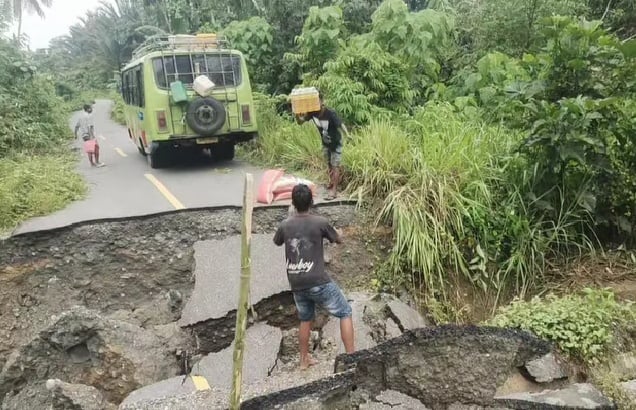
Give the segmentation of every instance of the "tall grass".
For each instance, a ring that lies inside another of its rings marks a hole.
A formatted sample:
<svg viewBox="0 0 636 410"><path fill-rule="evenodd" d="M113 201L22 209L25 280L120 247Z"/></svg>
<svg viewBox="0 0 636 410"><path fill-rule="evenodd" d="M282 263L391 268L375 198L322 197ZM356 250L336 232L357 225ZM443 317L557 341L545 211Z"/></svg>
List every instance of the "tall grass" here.
<svg viewBox="0 0 636 410"><path fill-rule="evenodd" d="M492 208L495 196L491 182L499 176L498 158L507 155L517 141L517 136L501 129L485 127L478 123L462 119L448 106L438 105L419 111L412 120L400 125L384 122L376 122L357 132L350 146L345 150L344 161L350 176L349 188L357 193L359 198L378 201L378 222L390 223L394 232L394 251L390 260L393 271L415 271L427 289L444 296L449 272L460 272L473 279L467 258L465 241L468 236L466 223L474 214L485 214Z"/></svg>
<svg viewBox="0 0 636 410"><path fill-rule="evenodd" d="M532 188L540 176L528 171L531 167L515 152L523 136L501 127L488 126L478 119L459 115L447 104L435 104L422 109L409 119L377 120L355 131L345 142L343 160L349 192L377 211L376 223L390 225L393 231L393 251L388 261L389 284L407 284L438 298L446 299L449 280L452 275L458 275L494 297L496 302L503 293L511 289L521 296L540 282L550 260L568 255L572 250L593 249L592 244L580 228L588 218L575 204L564 204L549 217L540 210L541 199L531 196ZM299 127L289 118L281 118L271 105L260 114L261 138L252 148L249 155L271 165L279 165L292 170L302 169L311 174L324 169L320 152L320 140L312 126Z"/></svg>
<svg viewBox="0 0 636 410"><path fill-rule="evenodd" d="M70 153L62 154L58 153L49 155L18 155L7 158L0 158L0 223L0 233L13 228L20 222L33 217L45 215L63 208L70 202L82 198L86 191L86 186L81 176L76 173L75 169L76 157Z"/></svg>

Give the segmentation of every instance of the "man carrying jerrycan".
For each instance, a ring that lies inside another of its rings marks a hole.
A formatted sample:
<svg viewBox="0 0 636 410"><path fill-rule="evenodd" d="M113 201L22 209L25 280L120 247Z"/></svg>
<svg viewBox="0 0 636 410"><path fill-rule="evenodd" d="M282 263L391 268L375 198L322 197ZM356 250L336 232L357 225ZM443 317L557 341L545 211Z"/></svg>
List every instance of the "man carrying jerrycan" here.
<svg viewBox="0 0 636 410"><path fill-rule="evenodd" d="M299 93L292 93L292 106L295 113L297 122L301 124L307 121L312 120L320 133L322 139L323 153L328 165L329 175L328 195L324 198L327 200L334 200L337 195L337 190L341 175L341 168L340 170L343 141L342 140L342 132L347 136L348 131L335 111L325 106L324 102L323 95L313 88L307 89L298 89L310 97L314 93L317 100L314 104L318 110L316 111L304 111L302 104L296 103L298 99L306 96ZM303 111L308 113L304 115Z"/></svg>

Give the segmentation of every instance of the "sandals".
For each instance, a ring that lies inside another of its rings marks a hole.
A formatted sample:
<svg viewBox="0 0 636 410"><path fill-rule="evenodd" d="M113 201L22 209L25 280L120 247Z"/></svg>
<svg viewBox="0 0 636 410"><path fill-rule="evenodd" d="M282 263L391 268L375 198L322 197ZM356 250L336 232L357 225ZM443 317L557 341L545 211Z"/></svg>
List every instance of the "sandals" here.
<svg viewBox="0 0 636 410"><path fill-rule="evenodd" d="M336 199L337 197L336 193L330 192L323 198L327 201L332 201Z"/></svg>

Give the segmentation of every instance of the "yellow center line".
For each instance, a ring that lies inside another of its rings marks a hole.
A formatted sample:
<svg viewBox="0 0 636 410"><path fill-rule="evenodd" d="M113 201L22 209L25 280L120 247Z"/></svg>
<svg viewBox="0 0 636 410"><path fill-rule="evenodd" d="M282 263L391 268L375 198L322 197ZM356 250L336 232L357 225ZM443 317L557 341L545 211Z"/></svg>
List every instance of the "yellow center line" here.
<svg viewBox="0 0 636 410"><path fill-rule="evenodd" d="M185 206L165 187L154 175L150 174L145 174L145 176L159 191L173 206L176 210L185 209Z"/></svg>
<svg viewBox="0 0 636 410"><path fill-rule="evenodd" d="M127 157L127 154L126 154L119 148L116 147L114 148L117 153L121 156L123 157Z"/></svg>
<svg viewBox="0 0 636 410"><path fill-rule="evenodd" d="M199 391L206 390L210 390L210 387L208 382L204 377L200 376L191 376L191 377L196 389Z"/></svg>

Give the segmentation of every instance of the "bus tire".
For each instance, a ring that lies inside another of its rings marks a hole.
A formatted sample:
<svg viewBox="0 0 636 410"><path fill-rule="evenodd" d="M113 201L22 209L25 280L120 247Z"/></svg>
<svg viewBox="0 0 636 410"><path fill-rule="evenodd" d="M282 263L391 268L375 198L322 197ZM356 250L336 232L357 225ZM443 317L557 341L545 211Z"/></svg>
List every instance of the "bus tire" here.
<svg viewBox="0 0 636 410"><path fill-rule="evenodd" d="M167 162L166 161L166 147L162 147L156 143L152 143L150 153L146 156L149 166L153 169L158 169L166 166Z"/></svg>
<svg viewBox="0 0 636 410"><path fill-rule="evenodd" d="M189 103L186 116L186 120L191 129L198 134L202 136L212 136L225 124L226 118L226 111L224 105L214 98L206 97L208 98L197 98Z"/></svg>

